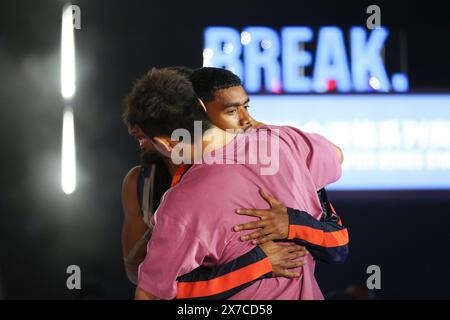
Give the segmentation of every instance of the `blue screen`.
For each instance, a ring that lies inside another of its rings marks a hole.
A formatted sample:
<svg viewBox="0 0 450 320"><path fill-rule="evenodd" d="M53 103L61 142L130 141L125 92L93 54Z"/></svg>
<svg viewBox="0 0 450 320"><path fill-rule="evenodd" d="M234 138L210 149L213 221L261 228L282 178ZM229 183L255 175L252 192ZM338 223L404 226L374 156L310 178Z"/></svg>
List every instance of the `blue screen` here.
<svg viewBox="0 0 450 320"><path fill-rule="evenodd" d="M342 148L344 153L343 173L342 178L328 189L341 190L446 189L450 189L450 94L360 94L356 95L254 95L250 96L251 114L255 119L269 124L290 125L308 132L320 133Z"/></svg>

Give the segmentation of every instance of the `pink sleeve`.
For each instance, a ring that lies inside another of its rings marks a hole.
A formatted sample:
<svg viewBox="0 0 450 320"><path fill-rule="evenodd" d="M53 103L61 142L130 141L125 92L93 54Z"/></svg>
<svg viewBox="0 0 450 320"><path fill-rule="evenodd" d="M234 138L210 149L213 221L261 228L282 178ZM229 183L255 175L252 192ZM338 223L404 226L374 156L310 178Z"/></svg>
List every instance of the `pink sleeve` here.
<svg viewBox="0 0 450 320"><path fill-rule="evenodd" d="M303 136L309 148L309 153L306 160L307 166L316 185L316 189L319 190L327 185L337 181L342 175L341 161L336 151L336 147L328 140L324 137L318 134L308 133L303 132Z"/></svg>
<svg viewBox="0 0 450 320"><path fill-rule="evenodd" d="M151 294L165 300L174 299L177 293L177 277L184 274L188 273L199 266L202 262L207 253L204 246L197 237L193 235L194 233L187 230L185 225L176 220L172 219L159 210L158 212L157 222L150 240L147 247L147 255L139 268L138 277L138 287Z"/></svg>
<svg viewBox="0 0 450 320"><path fill-rule="evenodd" d="M306 161L306 165L309 170L317 191L331 183L336 182L342 175L341 162L337 154L335 146L331 142L321 135L312 133L307 133L292 127L287 127L289 133L292 137L297 145L301 159Z"/></svg>

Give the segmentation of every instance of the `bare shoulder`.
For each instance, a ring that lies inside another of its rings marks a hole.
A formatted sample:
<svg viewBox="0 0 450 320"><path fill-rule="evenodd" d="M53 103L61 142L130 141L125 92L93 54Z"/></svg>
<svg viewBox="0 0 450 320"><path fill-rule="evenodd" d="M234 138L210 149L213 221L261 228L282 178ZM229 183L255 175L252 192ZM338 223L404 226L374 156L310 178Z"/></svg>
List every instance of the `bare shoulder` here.
<svg viewBox="0 0 450 320"><path fill-rule="evenodd" d="M140 170L141 170L141 166L139 165L130 169L126 175L125 176L123 182L123 186L124 188L128 188L129 186L136 185Z"/></svg>
<svg viewBox="0 0 450 320"><path fill-rule="evenodd" d="M122 186L122 205L124 210L125 216L139 216L139 207L137 189L137 182L140 170L141 170L141 166L135 166L125 175Z"/></svg>

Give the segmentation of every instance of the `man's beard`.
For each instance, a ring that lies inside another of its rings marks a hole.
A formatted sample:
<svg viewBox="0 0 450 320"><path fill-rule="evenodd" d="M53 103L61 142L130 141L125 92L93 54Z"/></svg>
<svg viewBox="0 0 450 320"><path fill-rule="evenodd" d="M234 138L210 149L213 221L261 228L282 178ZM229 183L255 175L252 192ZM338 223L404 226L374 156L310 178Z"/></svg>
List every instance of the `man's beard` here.
<svg viewBox="0 0 450 320"><path fill-rule="evenodd" d="M157 151L151 150L152 151L142 152L141 153L140 157L142 162L145 166L149 166L154 163L155 163L157 159L161 157L161 156Z"/></svg>

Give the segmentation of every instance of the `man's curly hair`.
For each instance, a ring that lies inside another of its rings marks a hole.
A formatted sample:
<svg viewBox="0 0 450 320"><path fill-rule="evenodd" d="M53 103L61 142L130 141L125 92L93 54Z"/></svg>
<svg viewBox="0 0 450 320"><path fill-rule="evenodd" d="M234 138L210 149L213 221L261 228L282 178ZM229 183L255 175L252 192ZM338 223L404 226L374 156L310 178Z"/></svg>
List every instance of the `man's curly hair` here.
<svg viewBox="0 0 450 320"><path fill-rule="evenodd" d="M123 115L123 119L127 126L131 126L138 125L147 136L151 138L158 136L171 136L173 131L179 128L186 129L192 134L194 133L194 121L203 121L203 131L211 127L207 114L201 106L191 83L187 77L179 73L176 69L170 68L165 68L159 69L153 68L145 75L136 81L130 93L125 99L125 109Z"/></svg>

